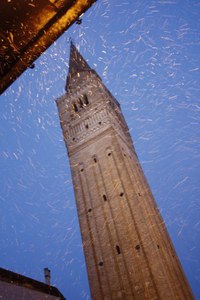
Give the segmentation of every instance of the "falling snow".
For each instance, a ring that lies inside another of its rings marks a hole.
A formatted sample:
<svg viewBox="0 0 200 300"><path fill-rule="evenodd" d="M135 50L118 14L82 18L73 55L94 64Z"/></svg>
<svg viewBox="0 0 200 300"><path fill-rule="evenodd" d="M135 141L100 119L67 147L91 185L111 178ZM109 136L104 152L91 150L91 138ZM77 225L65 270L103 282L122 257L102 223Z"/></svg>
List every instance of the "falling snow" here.
<svg viewBox="0 0 200 300"><path fill-rule="evenodd" d="M129 1L103 0L97 2L83 15L81 24L75 24L67 31L36 61L34 69L28 69L1 97L0 135L1 139L0 158L1 179L0 186L1 218L1 266L39 280L43 281L43 267L49 267L52 272L52 281L68 300L90 299L89 291L78 223L68 160L59 123L55 99L63 94L68 70L69 48L70 36L91 67L95 69L102 78L104 83L120 103L129 127L141 163L156 200L164 218L178 254L196 298L200 298L200 240L199 236L200 226L199 215L200 179L200 114L200 68L199 64L200 42L200 29L199 25L200 0L148 1ZM10 39L12 43L12 33Z"/></svg>

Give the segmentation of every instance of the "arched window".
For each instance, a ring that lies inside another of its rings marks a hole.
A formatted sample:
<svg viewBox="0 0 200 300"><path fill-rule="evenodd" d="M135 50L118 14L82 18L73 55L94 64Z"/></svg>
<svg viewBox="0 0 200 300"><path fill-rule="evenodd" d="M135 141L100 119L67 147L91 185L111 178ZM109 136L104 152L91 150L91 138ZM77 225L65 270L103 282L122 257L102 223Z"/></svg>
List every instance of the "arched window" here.
<svg viewBox="0 0 200 300"><path fill-rule="evenodd" d="M72 109L74 112L78 112L78 108L76 104L74 102L72 105Z"/></svg>
<svg viewBox="0 0 200 300"><path fill-rule="evenodd" d="M86 105L90 104L89 103L88 99L86 95L84 95L83 98L84 104Z"/></svg>
<svg viewBox="0 0 200 300"><path fill-rule="evenodd" d="M105 194L103 195L103 199L106 203L107 199L107 198Z"/></svg>
<svg viewBox="0 0 200 300"><path fill-rule="evenodd" d="M78 104L80 108L83 108L83 102L79 97L78 102Z"/></svg>
<svg viewBox="0 0 200 300"><path fill-rule="evenodd" d="M117 246L115 247L117 252L117 254L121 254L121 251L119 245L115 245Z"/></svg>

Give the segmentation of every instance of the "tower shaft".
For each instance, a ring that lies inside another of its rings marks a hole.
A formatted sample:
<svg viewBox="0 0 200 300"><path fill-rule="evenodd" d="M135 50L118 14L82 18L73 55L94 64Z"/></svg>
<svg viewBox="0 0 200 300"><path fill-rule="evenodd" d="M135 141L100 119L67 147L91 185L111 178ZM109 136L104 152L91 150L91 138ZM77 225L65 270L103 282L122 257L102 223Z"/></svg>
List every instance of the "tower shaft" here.
<svg viewBox="0 0 200 300"><path fill-rule="evenodd" d="M69 156L80 225L91 293L93 300L111 300L121 299L125 300L164 299L168 300L181 299L193 299L192 293L161 216L140 165L118 102L108 91L95 71L91 70L79 53L72 44L70 62L73 73L68 75L67 88L67 93L57 101L61 124ZM78 71L77 58L81 63L82 67ZM76 64L73 66L73 57L76 57Z"/></svg>

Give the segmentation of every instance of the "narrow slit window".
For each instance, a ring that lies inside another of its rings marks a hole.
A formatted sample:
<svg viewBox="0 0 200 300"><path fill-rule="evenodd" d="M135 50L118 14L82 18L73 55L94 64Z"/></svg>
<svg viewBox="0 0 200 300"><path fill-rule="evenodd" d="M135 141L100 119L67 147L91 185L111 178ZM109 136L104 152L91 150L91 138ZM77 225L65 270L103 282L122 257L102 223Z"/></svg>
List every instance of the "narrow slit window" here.
<svg viewBox="0 0 200 300"><path fill-rule="evenodd" d="M97 162L97 160L95 156L94 159L93 159L96 164Z"/></svg>
<svg viewBox="0 0 200 300"><path fill-rule="evenodd" d="M88 124L86 124L85 127L87 130L89 128Z"/></svg>
<svg viewBox="0 0 200 300"><path fill-rule="evenodd" d="M103 195L103 199L106 203L107 199L107 198L105 194Z"/></svg>
<svg viewBox="0 0 200 300"><path fill-rule="evenodd" d="M123 197L124 193L122 191L120 194L120 197Z"/></svg>
<svg viewBox="0 0 200 300"><path fill-rule="evenodd" d="M122 253L121 252L119 245L115 245L117 246L115 247L118 255Z"/></svg>

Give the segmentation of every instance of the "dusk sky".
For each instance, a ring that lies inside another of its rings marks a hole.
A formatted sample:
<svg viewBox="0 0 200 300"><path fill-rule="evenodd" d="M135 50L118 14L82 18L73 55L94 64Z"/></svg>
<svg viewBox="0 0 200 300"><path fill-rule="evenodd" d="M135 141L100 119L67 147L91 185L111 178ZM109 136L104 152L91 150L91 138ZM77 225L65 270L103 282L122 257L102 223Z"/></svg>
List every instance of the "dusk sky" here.
<svg viewBox="0 0 200 300"><path fill-rule="evenodd" d="M91 300L88 285L69 164L60 126L55 99L65 93L65 85L68 69L70 37L90 66L97 71L106 86L120 103L126 120L141 164L166 224L186 275L196 298L200 300L200 135L200 0L161 0L157 1L141 0L98 0L83 16L81 25L75 24L68 30L36 61L34 69L29 69L1 96L0 103L1 116L0 121L0 217L1 240L0 247L0 266L43 282L43 267L51 268L52 278L51 283L57 287L68 300Z"/></svg>

